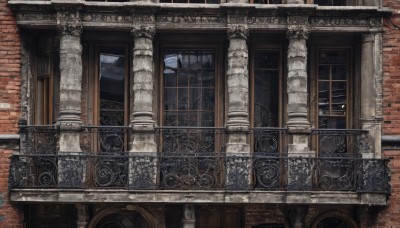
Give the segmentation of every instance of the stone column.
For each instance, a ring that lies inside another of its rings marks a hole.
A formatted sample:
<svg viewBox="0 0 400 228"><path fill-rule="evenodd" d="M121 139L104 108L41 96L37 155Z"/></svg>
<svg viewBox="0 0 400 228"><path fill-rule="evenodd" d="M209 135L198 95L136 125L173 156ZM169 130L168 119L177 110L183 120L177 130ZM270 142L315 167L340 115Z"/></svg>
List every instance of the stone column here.
<svg viewBox="0 0 400 228"><path fill-rule="evenodd" d="M80 40L80 36L82 31L82 27L79 10L78 9L65 11L62 9L57 12L57 22L59 30L60 38L60 101L58 125L60 131L59 146L59 155L61 155L58 160L58 183L60 187L81 187L84 180L84 165L80 157L74 156L81 152L79 136L82 124L81 117L82 61L82 48Z"/></svg>
<svg viewBox="0 0 400 228"><path fill-rule="evenodd" d="M302 205L297 205L295 206L289 206L287 210L287 213L291 228L303 228L305 227L305 223L304 220L307 214L308 210L308 206Z"/></svg>
<svg viewBox="0 0 400 228"><path fill-rule="evenodd" d="M361 92L360 96L361 108L360 113L361 117L360 120L361 128L369 131L368 136L368 142L371 143L372 149L367 152L362 154L364 158L370 158L375 156L380 157L381 147L381 123L383 119L382 116L382 71L381 67L382 63L381 54L382 37L380 33L370 33L362 35L361 54Z"/></svg>
<svg viewBox="0 0 400 228"><path fill-rule="evenodd" d="M248 142L249 124L249 116L248 111L249 99L248 50L246 42L249 31L246 23L240 24L229 24L227 33L229 41L227 79L228 103L228 118L226 124L228 135L228 141L226 145L227 167L226 187L230 189L238 189L248 188L250 179L249 161L250 147ZM233 16L228 16L228 20L237 21L245 21L245 18Z"/></svg>
<svg viewBox="0 0 400 228"><path fill-rule="evenodd" d="M75 206L77 210L77 220L76 222L77 228L86 228L88 223L88 210L87 205L81 204L75 204Z"/></svg>
<svg viewBox="0 0 400 228"><path fill-rule="evenodd" d="M155 188L157 176L156 167L156 157L157 147L155 141L155 122L153 119L153 38L155 34L154 15L139 15L135 14L135 22L140 24L133 24L132 33L134 37L133 60L133 93L134 91L133 112L131 122L131 126L133 130L132 145L131 152L133 156L130 161L130 186L137 188ZM145 23L146 20L153 23Z"/></svg>
<svg viewBox="0 0 400 228"><path fill-rule="evenodd" d="M189 204L185 204L184 207L183 213L183 217L182 222L183 228L195 228L195 209L194 205Z"/></svg>
<svg viewBox="0 0 400 228"><path fill-rule="evenodd" d="M306 43L309 33L307 21L309 17L299 16L288 16L288 26L287 37L289 42L287 58L288 69L287 82L287 92L288 100L287 109L288 115L287 126L289 135L288 144L288 159L286 164L288 175L288 189L295 190L307 190L311 188L312 184L312 176L313 160L306 157L313 157L314 153L309 151L309 136L311 132L310 128L310 124L308 120L308 92L307 85L308 81L307 70L307 48ZM295 158L301 156L304 158Z"/></svg>

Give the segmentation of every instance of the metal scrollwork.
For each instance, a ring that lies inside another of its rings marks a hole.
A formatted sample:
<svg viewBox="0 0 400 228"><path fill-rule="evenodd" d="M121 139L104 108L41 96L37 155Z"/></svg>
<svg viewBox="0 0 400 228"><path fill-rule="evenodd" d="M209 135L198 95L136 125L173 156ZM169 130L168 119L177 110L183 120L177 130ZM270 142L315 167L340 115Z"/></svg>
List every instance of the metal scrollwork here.
<svg viewBox="0 0 400 228"><path fill-rule="evenodd" d="M96 186L101 187L123 187L127 185L128 181L128 159L125 157L99 157L95 165L95 175L94 175Z"/></svg>
<svg viewBox="0 0 400 228"><path fill-rule="evenodd" d="M181 154L181 156L177 155L172 157L168 156L163 156L160 163L161 177L161 182L160 184L162 188L173 189L202 189L217 188L221 186L220 182L219 177L222 171L220 162L222 162L218 158L210 156L210 157L205 156L197 157L195 155L189 156Z"/></svg>
<svg viewBox="0 0 400 228"><path fill-rule="evenodd" d="M38 157L33 160L34 164L35 169L36 167L37 173L37 180L36 178L37 185L42 186L55 186L56 184L57 161L55 157Z"/></svg>
<svg viewBox="0 0 400 228"><path fill-rule="evenodd" d="M167 153L176 152L199 153L211 152L215 152L215 131L212 129L201 129L203 130L195 129L162 129L163 143L162 151Z"/></svg>
<svg viewBox="0 0 400 228"><path fill-rule="evenodd" d="M256 182L255 184L255 188L274 189L278 189L280 186L280 182L281 174L280 169L281 169L280 165L280 161L279 158L256 158L253 165L254 169L254 174Z"/></svg>

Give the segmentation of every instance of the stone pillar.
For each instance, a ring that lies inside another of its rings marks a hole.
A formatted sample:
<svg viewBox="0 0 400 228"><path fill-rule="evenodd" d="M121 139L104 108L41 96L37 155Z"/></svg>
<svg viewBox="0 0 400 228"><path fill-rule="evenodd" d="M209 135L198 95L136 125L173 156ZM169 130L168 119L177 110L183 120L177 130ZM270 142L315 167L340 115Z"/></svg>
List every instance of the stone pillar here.
<svg viewBox="0 0 400 228"><path fill-rule="evenodd" d="M77 228L86 228L88 223L88 210L87 205L81 204L75 204L75 206L77 210L77 220L76 222Z"/></svg>
<svg viewBox="0 0 400 228"><path fill-rule="evenodd" d="M288 100L287 109L288 115L287 126L289 135L288 148L288 159L286 164L288 175L288 184L287 188L293 190L306 190L311 189L312 183L312 176L313 160L308 158L314 156L314 152L309 151L309 136L311 132L310 128L310 124L308 120L308 92L307 85L308 81L307 70L307 48L306 43L309 33L307 21L309 17L301 16L288 16L288 28L287 35L289 43L287 58L288 69L287 82L287 92ZM304 158L295 158L300 156Z"/></svg>
<svg viewBox="0 0 400 228"><path fill-rule="evenodd" d="M308 206L302 205L297 205L295 206L289 206L288 211L287 213L291 228L303 228L305 227L305 223L304 220L307 214L308 210Z"/></svg>
<svg viewBox="0 0 400 228"><path fill-rule="evenodd" d="M81 152L79 136L82 124L81 117L82 61L82 48L80 40L80 36L82 31L82 26L80 17L80 13L78 9L72 10L70 9L66 10L57 8L57 21L60 37L60 101L58 125L60 131L59 146L59 155L61 155L58 160L58 185L61 187L82 187L84 179L84 165L83 161L80 157L74 156Z"/></svg>
<svg viewBox="0 0 400 228"><path fill-rule="evenodd" d="M381 70L382 60L381 53L382 37L380 33L370 33L362 35L361 50L361 80L360 92L361 90L360 98L361 105L360 116L361 114L360 120L361 128L369 131L368 134L368 142L371 143L372 149L367 153L361 154L365 158L370 158L375 156L380 157L381 147L381 136L382 110L382 68Z"/></svg>
<svg viewBox="0 0 400 228"><path fill-rule="evenodd" d="M300 153L304 154L309 152L308 141L308 137L310 133L310 124L308 120L308 110L307 69L307 52L306 39L307 41L309 31L306 24L297 25L292 23L306 23L308 17L294 17L288 16L289 27L287 32L287 36L289 41L287 61L288 66L287 85L287 90L288 102L287 106L288 118L287 125L290 135L288 153Z"/></svg>
<svg viewBox="0 0 400 228"><path fill-rule="evenodd" d="M157 178L156 157L157 147L155 141L155 122L153 119L153 38L155 34L154 15L141 15L135 14L136 19L132 29L132 33L134 37L133 60L133 93L134 91L133 112L131 122L131 126L133 129L133 134L131 146L131 152L133 156L130 161L130 177L129 181L131 187L140 188L155 188Z"/></svg>
<svg viewBox="0 0 400 228"><path fill-rule="evenodd" d="M250 148L248 140L249 126L249 116L248 112L249 108L249 94L248 57L248 50L246 41L249 32L246 22L239 24L229 24L227 33L229 41L227 79L228 101L228 118L226 124L228 135L228 141L226 145L227 167L226 187L229 189L238 189L248 188L250 181L250 160L248 156L250 155ZM229 15L228 21L245 21L245 18Z"/></svg>
<svg viewBox="0 0 400 228"><path fill-rule="evenodd" d="M194 205L186 204L185 203L183 212L182 227L185 228L195 228L195 209Z"/></svg>

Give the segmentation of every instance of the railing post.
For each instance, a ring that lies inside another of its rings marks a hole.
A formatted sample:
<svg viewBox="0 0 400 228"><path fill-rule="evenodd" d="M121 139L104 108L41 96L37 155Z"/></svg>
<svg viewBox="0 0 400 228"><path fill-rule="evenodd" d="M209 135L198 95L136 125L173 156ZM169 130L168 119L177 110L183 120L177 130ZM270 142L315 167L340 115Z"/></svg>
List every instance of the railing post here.
<svg viewBox="0 0 400 228"><path fill-rule="evenodd" d="M225 184L227 189L248 189L250 185L250 161L248 157L250 154L250 147L248 141L249 123L248 106L249 82L248 73L248 48L246 42L249 32L246 17L232 13L228 15L228 28L227 33L229 41L228 56L227 82L228 98L228 118L226 124L228 136L228 141L226 145L226 175Z"/></svg>
<svg viewBox="0 0 400 228"><path fill-rule="evenodd" d="M155 122L153 119L153 38L155 34L155 21L154 14L150 12L136 12L132 15L135 19L132 29L132 34L134 38L133 59L133 91L134 93L133 110L131 125L133 129L133 134L130 153L131 153L129 164L129 186L132 188L155 188L157 183L157 146L155 142Z"/></svg>
<svg viewBox="0 0 400 228"><path fill-rule="evenodd" d="M82 49L80 37L82 30L82 26L80 10L77 1L69 1L71 2L54 3L57 10L57 21L60 37L60 107L58 123L57 124L60 130L58 165L58 187L65 187L82 188L85 180L85 164L79 155L81 155L80 140L80 134L82 123L81 116L82 64Z"/></svg>

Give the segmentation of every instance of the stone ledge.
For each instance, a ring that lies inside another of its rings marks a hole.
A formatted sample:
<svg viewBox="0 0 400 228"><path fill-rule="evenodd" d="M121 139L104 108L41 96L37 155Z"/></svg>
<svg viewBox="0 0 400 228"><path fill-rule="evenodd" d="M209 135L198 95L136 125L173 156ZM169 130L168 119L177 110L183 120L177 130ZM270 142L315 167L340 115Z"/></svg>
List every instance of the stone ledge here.
<svg viewBox="0 0 400 228"><path fill-rule="evenodd" d="M26 189L22 190L11 190L10 200L14 202L42 202L65 203L101 203L105 202L126 203L206 203L249 204L306 204L315 205L319 204L336 205L366 205L385 206L387 202L385 194L358 193L340 192L302 192L294 191L290 192L278 191L271 192L257 191L246 192L244 191L223 191L219 190L213 191L204 191L188 190L182 191L160 190L156 191L148 190L139 191L117 190L80 190L62 189L58 190L52 189Z"/></svg>

